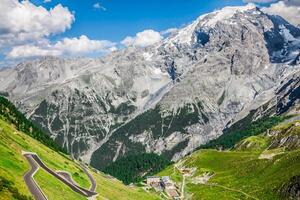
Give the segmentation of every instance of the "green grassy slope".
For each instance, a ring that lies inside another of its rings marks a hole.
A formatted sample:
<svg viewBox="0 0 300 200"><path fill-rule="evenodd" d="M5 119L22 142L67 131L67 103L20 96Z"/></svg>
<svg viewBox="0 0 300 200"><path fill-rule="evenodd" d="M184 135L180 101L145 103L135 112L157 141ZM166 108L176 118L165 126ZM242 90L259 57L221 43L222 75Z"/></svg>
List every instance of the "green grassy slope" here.
<svg viewBox="0 0 300 200"><path fill-rule="evenodd" d="M55 170L64 170L70 172L74 180L84 187L89 187L90 183L88 178L79 165L66 155L57 152L49 148L27 135L19 131L11 124L9 124L0 118L0 175L13 183L20 193L29 197L30 194L23 180L23 175L30 167L26 159L22 156L21 151L29 151L37 153L47 166ZM103 174L92 172L97 182L97 191L99 195L97 199L154 199L153 195L148 194L141 190L127 187L120 182L113 179L109 179ZM53 178L46 176L43 171L40 171L36 175L37 181L46 194L50 194L58 188L67 189ZM10 192L5 189L0 190L0 199L13 199L11 192ZM77 195L72 190L67 190L64 194L64 199L74 199L73 197ZM49 199L58 199L49 195ZM45 183L45 179L40 176L47 177L47 182Z"/></svg>
<svg viewBox="0 0 300 200"><path fill-rule="evenodd" d="M11 124L14 124L17 130L21 131L26 134L39 141L48 147L57 151L65 152L65 150L63 149L51 139L49 135L46 134L39 128L29 120L8 100L4 97L0 96L0 114L3 120Z"/></svg>
<svg viewBox="0 0 300 200"><path fill-rule="evenodd" d="M204 150L200 150L185 158L179 162L159 173L159 175L168 175L178 183L181 187L183 183L183 175L178 169L187 168L191 170L196 170L189 176L185 177L185 181L184 194L186 198L197 199L260 199L269 200L282 199L279 192L283 184L289 181L291 177L300 175L300 148L291 148L281 147L271 148L275 138L285 138L296 134L300 135L300 131L299 127L292 127L293 124L288 125L282 125L272 128L272 131L277 131L276 136L259 135L248 138L236 145L236 149L231 151ZM199 182L205 173L213 176L206 182Z"/></svg>
<svg viewBox="0 0 300 200"><path fill-rule="evenodd" d="M217 138L208 142L208 143L199 147L199 149L209 149L216 148L229 149L233 147L236 143L246 138L251 136L255 136L269 129L288 118L290 117L282 116L273 116L271 117L264 117L253 122L252 121L248 121L246 118L240 121L233 125L229 128L224 131L224 134Z"/></svg>
<svg viewBox="0 0 300 200"><path fill-rule="evenodd" d="M38 170L38 171L34 176L34 177L36 181L43 190L44 194L46 195L48 199L63 200L64 200L66 196L65 193L69 199L84 200L86 199L86 198L79 194L74 192L67 186L51 175L43 170ZM51 185L51 187L48 186Z"/></svg>

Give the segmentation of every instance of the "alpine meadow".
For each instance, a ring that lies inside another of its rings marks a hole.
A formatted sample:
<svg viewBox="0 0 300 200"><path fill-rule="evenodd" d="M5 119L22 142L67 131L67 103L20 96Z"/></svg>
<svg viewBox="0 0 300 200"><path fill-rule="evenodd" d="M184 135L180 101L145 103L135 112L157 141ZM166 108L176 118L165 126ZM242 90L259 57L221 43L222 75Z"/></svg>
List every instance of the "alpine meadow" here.
<svg viewBox="0 0 300 200"><path fill-rule="evenodd" d="M221 199L236 200L300 200L300 3L296 0L217 0L205 1L157 0L149 1L127 0L78 1L56 0L0 0L0 176L0 200L105 200L217 200Z"/></svg>

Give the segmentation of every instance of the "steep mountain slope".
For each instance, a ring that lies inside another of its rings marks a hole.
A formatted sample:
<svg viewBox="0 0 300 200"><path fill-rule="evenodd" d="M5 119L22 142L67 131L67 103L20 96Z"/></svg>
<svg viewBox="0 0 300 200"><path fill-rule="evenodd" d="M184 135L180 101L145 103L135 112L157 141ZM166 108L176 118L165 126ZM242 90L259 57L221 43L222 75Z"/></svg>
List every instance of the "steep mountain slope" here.
<svg viewBox="0 0 300 200"><path fill-rule="evenodd" d="M41 125L55 140L72 154L99 169L103 168L120 157L143 152L155 152L175 161L191 152L202 144L221 135L225 129L247 117L252 121L266 115L281 114L293 110L297 112L299 105L299 79L300 69L299 60L300 30L290 24L280 17L267 15L252 5L241 7L228 7L202 16L186 27L177 31L161 42L152 46L140 49L132 47L115 52L101 59L81 59L65 60L47 57L41 60L21 64L14 68L0 71L0 90L9 94L9 98L33 120ZM170 77L172 71L176 71L174 84Z"/></svg>
<svg viewBox="0 0 300 200"><path fill-rule="evenodd" d="M22 154L22 151L28 151L37 153L44 163L52 169L55 170L63 170L69 172L74 180L82 187L89 188L90 182L87 176L83 171L80 165L75 161L65 154L59 153L49 148L26 134L17 130L15 124L6 122L6 117L0 114L0 153L1 157L0 164L0 199L29 199L31 195L23 179L23 175L31 168L28 162ZM90 168L88 169L95 179L97 183L97 193L99 194L96 199L158 199L154 196L146 193L140 189L127 187L120 182L113 178L98 172L96 172ZM40 168L34 176L36 181L47 196L49 200L54 199L86 199L86 198L74 192L68 187L41 169Z"/></svg>
<svg viewBox="0 0 300 200"><path fill-rule="evenodd" d="M137 109L143 105L150 98L149 94L154 93L164 85L168 83L168 75L164 74L158 69L141 66L137 67L131 67L131 63L126 64L126 56L124 61L117 61L105 62L101 60L80 59L70 60L63 60L48 57L42 60L31 63L21 64L15 68L4 71L4 79L1 88L5 88L10 93L10 97L14 100L19 107L53 136L59 144L63 146L71 153L75 156L84 155L88 156L84 160L88 161L93 149L100 146L109 138L111 130L118 126L135 114ZM128 52L128 56L130 59L130 52Z"/></svg>
<svg viewBox="0 0 300 200"><path fill-rule="evenodd" d="M4 97L0 96L0 115L9 123L11 123L15 125L16 129L23 132L39 141L50 148L57 151L64 152L66 152L47 135L29 120L20 112L18 110L15 106Z"/></svg>
<svg viewBox="0 0 300 200"><path fill-rule="evenodd" d="M271 16L265 15L255 8L247 7L240 10L242 8L228 8L199 18L195 22L164 41L153 53L153 59L169 60L174 61L181 80L165 94L157 105L137 117L115 131L110 140L94 153L91 162L94 166L102 166L114 159L118 153L132 153L144 150L151 152L155 152L175 160L187 154L200 145L222 134L223 129L249 115L253 109L252 119L258 119L262 114L264 110L266 114L283 113L296 104L299 98L297 91L299 87L299 65L292 66L283 61L279 63L272 60L278 60L282 57L277 52L266 45L267 34L275 34L284 45L285 43L284 36L280 34L279 23L287 23L282 20L277 21ZM214 19L216 16L228 10L236 9L236 13L229 16L223 20L217 20L215 25L207 22ZM286 106L285 110L280 108L281 104L276 101L284 97L290 106ZM191 39L187 42L181 38L188 35ZM296 29L295 37L299 35L299 30ZM290 95L291 90L295 90L294 95ZM205 46L200 42L206 39ZM286 84L290 84L289 88L284 88ZM293 100L289 101L289 96L293 96ZM270 43L277 40L273 39Z"/></svg>
<svg viewBox="0 0 300 200"><path fill-rule="evenodd" d="M181 189L183 185L184 197L187 199L268 199L300 199L299 186L300 152L299 146L300 122L296 121L288 124L279 125L258 136L253 136L246 139L237 144L233 150L229 151L203 150L197 151L164 170L158 175L168 175L177 182Z"/></svg>

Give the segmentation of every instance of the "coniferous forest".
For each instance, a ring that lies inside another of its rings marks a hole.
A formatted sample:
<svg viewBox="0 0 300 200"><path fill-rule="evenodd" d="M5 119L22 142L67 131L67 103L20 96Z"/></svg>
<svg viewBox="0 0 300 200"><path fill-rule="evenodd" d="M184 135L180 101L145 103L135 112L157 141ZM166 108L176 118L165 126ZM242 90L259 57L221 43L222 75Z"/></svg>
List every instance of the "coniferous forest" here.
<svg viewBox="0 0 300 200"><path fill-rule="evenodd" d="M164 158L156 154L152 153L142 153L144 154L133 155L129 155L131 156L124 157L118 160L106 167L103 171L121 180L126 184L135 183L141 181L147 176L155 174L163 169L167 166L171 164L171 162Z"/></svg>
<svg viewBox="0 0 300 200"><path fill-rule="evenodd" d="M253 122L250 122L235 124L229 128L225 130L224 129L224 134L217 138L208 142L208 143L199 147L199 149L209 149L214 148L229 149L231 148L240 141L248 137L257 135L262 133L281 122L288 117L284 116L273 116L271 117L265 117Z"/></svg>
<svg viewBox="0 0 300 200"><path fill-rule="evenodd" d="M55 143L53 139L49 138L51 137L45 133L39 128L29 120L8 100L4 97L0 96L0 117L6 121L7 122L13 124L17 129L18 130L23 132L44 144L45 145L53 149L54 150L66 153L66 151L59 146L59 145Z"/></svg>

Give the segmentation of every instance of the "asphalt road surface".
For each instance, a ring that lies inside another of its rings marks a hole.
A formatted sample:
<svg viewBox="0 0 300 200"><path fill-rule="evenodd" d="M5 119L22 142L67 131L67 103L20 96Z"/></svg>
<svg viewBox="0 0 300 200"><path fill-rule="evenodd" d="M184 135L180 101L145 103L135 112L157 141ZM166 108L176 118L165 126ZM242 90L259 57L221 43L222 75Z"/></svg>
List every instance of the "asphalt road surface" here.
<svg viewBox="0 0 300 200"><path fill-rule="evenodd" d="M57 175L58 173L61 177L62 176L67 180L73 184L76 184L73 180L70 174L67 172L59 171L61 172L57 172Z"/></svg>
<svg viewBox="0 0 300 200"><path fill-rule="evenodd" d="M47 200L47 198L41 190L35 181L34 182L33 175L35 174L39 167L38 165L30 155L27 154L23 156L27 159L31 166L31 168L23 177L25 182L31 193L36 200Z"/></svg>
<svg viewBox="0 0 300 200"><path fill-rule="evenodd" d="M31 166L31 170L24 175L24 179L30 191L36 200L47 200L47 198L43 193L34 180L33 177L34 174L38 169L40 167L50 174L52 175L68 186L75 192L87 197L91 197L97 195L95 191L96 185L96 183L92 176L87 170L86 168L82 166L85 172L88 176L91 182L91 189L89 190L83 188L77 184L72 181L71 177L66 176L66 174L62 174L61 172L58 173L47 167L40 159L36 154L30 153L25 153L24 155L29 162Z"/></svg>
<svg viewBox="0 0 300 200"><path fill-rule="evenodd" d="M85 166L82 164L80 164L84 171L86 173L90 180L91 184L91 186L89 190L95 192L96 188L97 184L96 186L96 182L93 177L89 172L86 167L87 166Z"/></svg>

